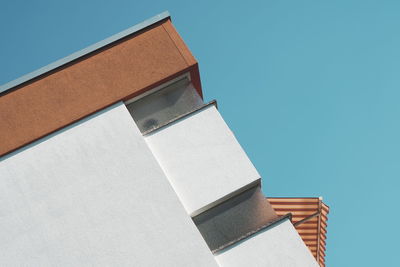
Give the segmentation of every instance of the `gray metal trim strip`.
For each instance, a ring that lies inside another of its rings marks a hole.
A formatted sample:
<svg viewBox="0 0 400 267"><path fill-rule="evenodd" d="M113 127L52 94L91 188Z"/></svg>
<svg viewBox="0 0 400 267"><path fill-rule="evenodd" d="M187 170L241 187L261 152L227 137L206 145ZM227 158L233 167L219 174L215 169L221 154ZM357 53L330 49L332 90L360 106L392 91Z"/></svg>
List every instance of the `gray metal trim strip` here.
<svg viewBox="0 0 400 267"><path fill-rule="evenodd" d="M95 51L106 46L123 38L137 32L158 22L165 19L170 17L169 11L166 11L146 20L127 29L109 37L101 41L87 47L68 56L63 58L43 67L32 72L22 76L1 86L0 87L0 94L6 91L24 83L46 73L62 66L75 60L79 58Z"/></svg>

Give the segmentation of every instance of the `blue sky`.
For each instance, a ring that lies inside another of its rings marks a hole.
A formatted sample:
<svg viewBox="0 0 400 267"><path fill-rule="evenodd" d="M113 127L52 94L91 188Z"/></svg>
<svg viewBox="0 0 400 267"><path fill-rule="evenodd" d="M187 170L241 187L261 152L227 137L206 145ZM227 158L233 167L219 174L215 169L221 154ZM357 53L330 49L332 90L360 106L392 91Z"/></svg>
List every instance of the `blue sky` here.
<svg viewBox="0 0 400 267"><path fill-rule="evenodd" d="M191 1L41 1L2 0L0 11L0 85L10 81L166 10L170 11L174 24L200 63L201 76L206 100L217 99L220 111L263 177L264 192L270 196L322 196L331 209L328 229L327 266L397 266L398 241L400 232L395 222L399 221L398 204L400 164L400 115L400 1L341 0L331 1Z"/></svg>

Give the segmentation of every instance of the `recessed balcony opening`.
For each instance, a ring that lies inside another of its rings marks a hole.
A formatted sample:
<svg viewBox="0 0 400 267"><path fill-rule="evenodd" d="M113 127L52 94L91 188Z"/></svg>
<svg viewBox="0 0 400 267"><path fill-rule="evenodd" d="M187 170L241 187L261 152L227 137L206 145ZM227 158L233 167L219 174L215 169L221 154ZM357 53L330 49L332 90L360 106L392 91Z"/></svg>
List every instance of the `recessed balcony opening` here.
<svg viewBox="0 0 400 267"><path fill-rule="evenodd" d="M209 247L213 252L221 249L240 240L245 236L257 231L276 220L278 217L268 201L263 195L259 186L256 186L204 212L194 217L193 220Z"/></svg>
<svg viewBox="0 0 400 267"><path fill-rule="evenodd" d="M139 98L133 102L127 104L126 106L141 132L145 133L160 127L186 114L203 106L204 105L203 101L191 83L187 76L152 93Z"/></svg>

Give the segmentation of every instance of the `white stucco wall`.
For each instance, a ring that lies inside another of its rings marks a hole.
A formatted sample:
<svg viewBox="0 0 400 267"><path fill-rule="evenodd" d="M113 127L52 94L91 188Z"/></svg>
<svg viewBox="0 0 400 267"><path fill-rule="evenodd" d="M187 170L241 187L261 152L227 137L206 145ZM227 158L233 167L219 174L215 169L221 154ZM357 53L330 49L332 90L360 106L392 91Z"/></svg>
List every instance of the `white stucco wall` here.
<svg viewBox="0 0 400 267"><path fill-rule="evenodd" d="M298 234L290 221L288 219L270 228L264 230L217 253L215 257L219 265L223 267L240 267L247 266L256 267L260 266L267 267L319 267L315 259Z"/></svg>
<svg viewBox="0 0 400 267"><path fill-rule="evenodd" d="M0 266L175 266L218 266L200 234L181 204L124 105L119 103L64 130L58 132L8 156L1 159L0 164Z"/></svg>
<svg viewBox="0 0 400 267"><path fill-rule="evenodd" d="M235 137L214 106L209 106L170 125L145 136L146 141L188 212L192 216L217 203L221 199L234 192L259 181L260 176L237 141Z"/></svg>

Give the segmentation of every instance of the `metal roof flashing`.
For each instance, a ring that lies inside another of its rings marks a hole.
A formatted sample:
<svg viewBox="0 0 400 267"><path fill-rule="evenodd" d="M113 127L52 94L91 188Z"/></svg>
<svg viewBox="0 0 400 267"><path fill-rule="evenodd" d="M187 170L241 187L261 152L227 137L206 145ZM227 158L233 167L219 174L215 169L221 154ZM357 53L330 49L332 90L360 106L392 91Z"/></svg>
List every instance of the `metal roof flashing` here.
<svg viewBox="0 0 400 267"><path fill-rule="evenodd" d="M0 95L11 89L29 81L69 63L93 52L104 47L146 28L151 26L163 20L170 18L170 14L167 10L157 15L144 21L129 28L111 36L103 40L89 46L68 56L58 60L34 71L20 77L5 84L0 87Z"/></svg>

